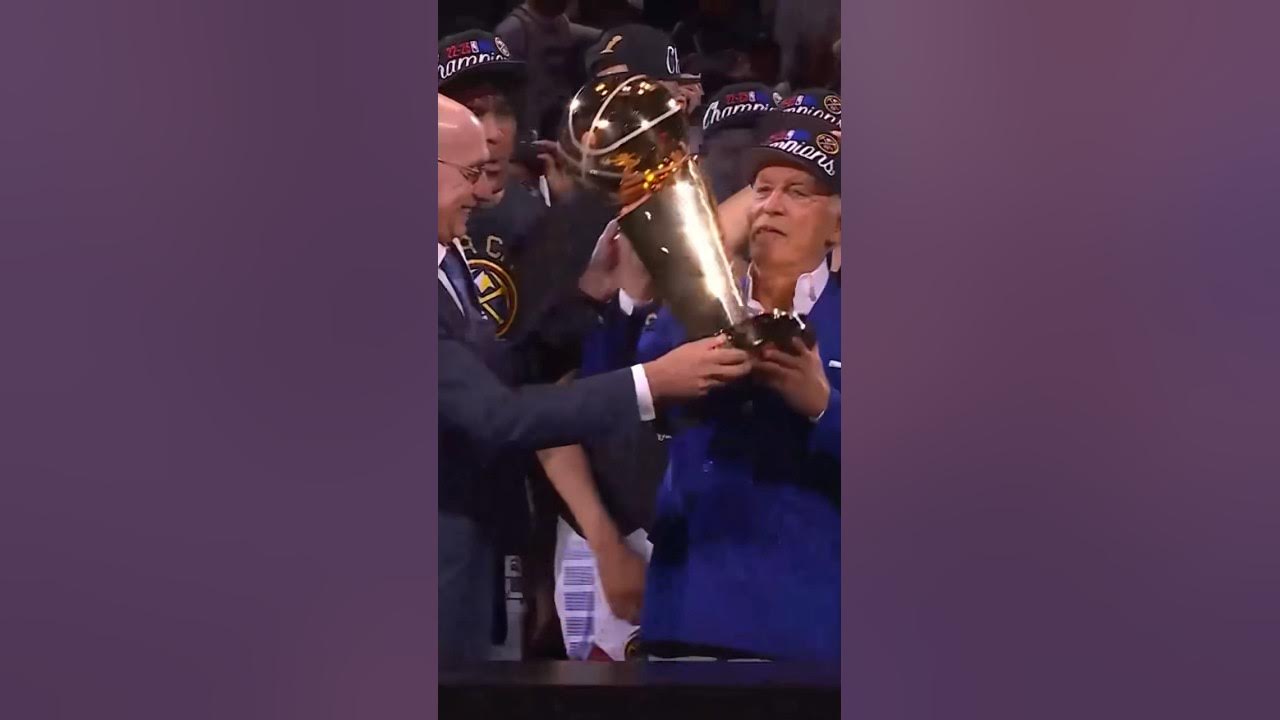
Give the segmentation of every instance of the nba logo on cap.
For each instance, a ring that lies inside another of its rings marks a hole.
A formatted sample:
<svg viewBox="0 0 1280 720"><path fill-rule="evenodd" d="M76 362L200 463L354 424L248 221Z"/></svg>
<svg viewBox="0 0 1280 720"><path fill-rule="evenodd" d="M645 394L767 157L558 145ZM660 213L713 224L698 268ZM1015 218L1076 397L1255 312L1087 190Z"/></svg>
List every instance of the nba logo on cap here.
<svg viewBox="0 0 1280 720"><path fill-rule="evenodd" d="M801 129L793 129L773 133L767 140L768 144L787 141L793 141L806 142L811 139L810 133Z"/></svg>

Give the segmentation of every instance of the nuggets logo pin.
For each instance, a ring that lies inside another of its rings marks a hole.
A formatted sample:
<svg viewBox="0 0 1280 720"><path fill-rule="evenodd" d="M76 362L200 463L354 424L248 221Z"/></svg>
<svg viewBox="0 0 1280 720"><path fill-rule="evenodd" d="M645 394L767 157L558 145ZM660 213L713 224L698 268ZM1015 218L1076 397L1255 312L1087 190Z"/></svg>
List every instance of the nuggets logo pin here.
<svg viewBox="0 0 1280 720"><path fill-rule="evenodd" d="M504 41L499 37L495 36L494 41L496 47L501 54L505 57L509 57L510 53L508 48Z"/></svg>
<svg viewBox="0 0 1280 720"><path fill-rule="evenodd" d="M826 110L831 113L838 116L842 114L842 104L838 95L829 95L824 99L823 103Z"/></svg>
<svg viewBox="0 0 1280 720"><path fill-rule="evenodd" d="M825 133L821 133L816 138L816 143L820 150L830 155L839 154L839 141L833 136Z"/></svg>
<svg viewBox="0 0 1280 720"><path fill-rule="evenodd" d="M495 332L498 337L504 335L514 322L518 308L518 298L515 285L511 276L503 267L492 261L483 259L470 259L468 263L477 291L479 305L485 314L489 316L497 327Z"/></svg>

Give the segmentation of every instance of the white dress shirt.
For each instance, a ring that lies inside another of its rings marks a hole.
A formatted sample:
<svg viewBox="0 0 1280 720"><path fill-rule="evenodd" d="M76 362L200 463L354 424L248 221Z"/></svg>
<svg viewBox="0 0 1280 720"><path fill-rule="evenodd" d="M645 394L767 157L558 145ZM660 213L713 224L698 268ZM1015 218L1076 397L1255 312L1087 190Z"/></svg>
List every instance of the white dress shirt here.
<svg viewBox="0 0 1280 720"><path fill-rule="evenodd" d="M642 365L636 364L631 367L631 371L637 399L638 410L642 421L646 422L654 420L656 416L655 406L651 391ZM445 245L438 243L438 279L453 300L459 311L464 313L460 299L446 276L442 266L443 260L448 250ZM452 243L454 247L465 258L461 247L455 239Z"/></svg>
<svg viewBox="0 0 1280 720"><path fill-rule="evenodd" d="M813 270L800 276L797 280L793 297L792 310L798 314L809 314L827 285L830 275L826 258ZM753 285L754 265L749 268L745 282L745 293L748 310L755 315L764 313L764 308L753 295ZM633 298L623 290L619 290L619 305L623 313L630 316L636 307L644 303Z"/></svg>
<svg viewBox="0 0 1280 720"><path fill-rule="evenodd" d="M791 311L803 315L811 313L814 306L826 287L830 274L825 256L818 266L813 270L800 276L796 282ZM748 270L745 282L745 294L747 298L747 307L752 313L757 315L764 312L764 308L754 296L753 280L755 271L754 264Z"/></svg>

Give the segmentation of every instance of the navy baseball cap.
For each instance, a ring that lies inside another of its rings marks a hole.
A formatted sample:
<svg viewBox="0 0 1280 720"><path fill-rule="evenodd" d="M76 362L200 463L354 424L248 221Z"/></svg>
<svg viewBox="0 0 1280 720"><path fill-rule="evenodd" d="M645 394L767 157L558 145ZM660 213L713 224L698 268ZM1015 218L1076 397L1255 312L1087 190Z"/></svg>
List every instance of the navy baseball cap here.
<svg viewBox="0 0 1280 720"><path fill-rule="evenodd" d="M702 128L705 136L723 129L755 127L760 118L775 110L781 97L767 86L760 83L740 83L724 87L703 104L702 116Z"/></svg>
<svg viewBox="0 0 1280 720"><path fill-rule="evenodd" d="M644 24L630 24L604 31L597 42L589 48L586 54L586 66L588 74L594 76L601 70L616 65L625 65L629 73L648 76L655 79L689 83L700 81L700 76L682 72L678 53L669 36L659 29Z"/></svg>
<svg viewBox="0 0 1280 720"><path fill-rule="evenodd" d="M819 118L839 129L841 125L842 103L839 95L829 90L820 88L803 90L781 100L778 105L782 113L791 113Z"/></svg>
<svg viewBox="0 0 1280 720"><path fill-rule="evenodd" d="M440 39L438 51L438 78L441 91L465 81L485 77L507 83L524 79L525 63L513 57L504 41L494 34L479 30L470 30Z"/></svg>
<svg viewBox="0 0 1280 720"><path fill-rule="evenodd" d="M778 123L760 144L745 151L744 156L748 176L753 178L760 169L767 166L782 164L796 166L810 173L820 183L836 194L840 194L841 176L840 142L833 132L834 128L826 120L800 115L789 116L778 113L773 117Z"/></svg>

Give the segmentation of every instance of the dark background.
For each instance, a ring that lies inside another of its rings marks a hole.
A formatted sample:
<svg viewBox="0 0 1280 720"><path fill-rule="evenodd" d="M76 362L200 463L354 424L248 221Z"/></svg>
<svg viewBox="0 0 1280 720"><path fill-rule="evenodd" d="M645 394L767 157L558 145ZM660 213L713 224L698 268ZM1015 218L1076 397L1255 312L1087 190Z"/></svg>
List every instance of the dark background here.
<svg viewBox="0 0 1280 720"><path fill-rule="evenodd" d="M699 0L645 0L643 11L637 11L625 0L580 0L571 9L580 22L597 27L602 26L594 22L605 17L613 18L628 16L632 19L669 30L683 17L696 11ZM479 20L482 26L491 29L512 9L523 3L523 0L444 0L438 4L442 32L451 25L464 26L474 20ZM739 6L756 5L756 0L730 0Z"/></svg>
<svg viewBox="0 0 1280 720"><path fill-rule="evenodd" d="M434 707L434 419L431 318L430 54L436 10L425 4L23 2L0 7L0 596L0 716L16 718L429 717ZM1273 717L1278 579L1276 536L1278 304L1277 108L1273 6L1262 2L945 2L861 0L844 12L848 300L844 709L852 717Z"/></svg>

